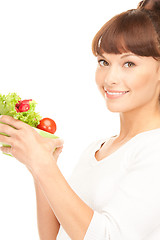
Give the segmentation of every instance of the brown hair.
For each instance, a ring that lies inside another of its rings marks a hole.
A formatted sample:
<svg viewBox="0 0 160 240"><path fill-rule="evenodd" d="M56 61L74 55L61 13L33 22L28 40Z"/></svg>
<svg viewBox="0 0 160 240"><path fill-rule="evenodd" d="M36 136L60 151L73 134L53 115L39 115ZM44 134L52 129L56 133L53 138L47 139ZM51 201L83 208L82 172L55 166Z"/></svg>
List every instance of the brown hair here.
<svg viewBox="0 0 160 240"><path fill-rule="evenodd" d="M160 60L160 0L147 0L145 1L141 1L136 9L132 9L121 13L115 16L102 26L102 27L97 33L94 38L92 42L92 51L95 56L103 54L102 52L119 54L126 52L131 52L137 55L144 56L151 56L157 60Z"/></svg>

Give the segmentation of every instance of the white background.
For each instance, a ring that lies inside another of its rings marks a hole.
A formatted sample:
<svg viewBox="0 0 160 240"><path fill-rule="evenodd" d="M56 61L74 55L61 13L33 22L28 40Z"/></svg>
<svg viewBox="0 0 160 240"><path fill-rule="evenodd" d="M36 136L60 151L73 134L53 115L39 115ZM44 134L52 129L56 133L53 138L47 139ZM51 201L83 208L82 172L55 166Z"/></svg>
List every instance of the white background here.
<svg viewBox="0 0 160 240"><path fill-rule="evenodd" d="M56 135L64 139L64 149L58 161L59 166L66 179L70 174L82 152L92 141L105 137L109 137L119 132L119 117L118 113L109 112L101 95L99 92L95 83L96 58L92 55L91 48L91 44L93 37L106 21L116 14L129 9L137 7L138 1L114 0L110 1L104 0L84 0L78 1L70 0L64 1L20 0L0 1L0 75L1 87L0 92L4 94L11 92L15 92L19 94L22 99L29 98L33 99L38 103L37 110L44 117L51 117L56 121L57 125ZM36 213L36 203L34 186L32 176L25 167L15 159L4 155L0 152L0 239L5 240L39 240L38 235Z"/></svg>

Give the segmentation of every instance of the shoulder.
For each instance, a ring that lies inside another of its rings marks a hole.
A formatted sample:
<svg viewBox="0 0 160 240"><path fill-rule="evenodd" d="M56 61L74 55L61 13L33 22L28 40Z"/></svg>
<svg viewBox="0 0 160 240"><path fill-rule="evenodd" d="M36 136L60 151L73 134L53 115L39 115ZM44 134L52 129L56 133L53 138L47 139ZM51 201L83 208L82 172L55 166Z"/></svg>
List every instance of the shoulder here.
<svg viewBox="0 0 160 240"><path fill-rule="evenodd" d="M105 141L108 141L106 140L110 138L100 138L102 139L95 140L89 143L87 147L86 145L86 148L82 150L82 151L76 165L74 169L74 173L76 169L80 169L82 166L82 168L87 167L90 161L90 159L92 159L93 158L95 153Z"/></svg>
<svg viewBox="0 0 160 240"><path fill-rule="evenodd" d="M133 166L143 164L154 164L160 167L160 131L154 132L155 131L151 132L146 132L138 135L134 138L132 142L128 147L127 156L126 165L129 166Z"/></svg>
<svg viewBox="0 0 160 240"><path fill-rule="evenodd" d="M155 151L155 152L160 154L160 129L159 131L155 131L154 130L146 132L138 135L136 139L135 144L137 148L137 153L138 153L142 152L143 154L148 153Z"/></svg>
<svg viewBox="0 0 160 240"><path fill-rule="evenodd" d="M86 170L91 167L90 162L94 157L95 151L107 140L105 139L98 139L100 140L95 140L89 143L87 147L81 151L83 152L81 153L79 158L72 172L68 181L73 184L73 183L80 173L81 176L85 170L86 172Z"/></svg>

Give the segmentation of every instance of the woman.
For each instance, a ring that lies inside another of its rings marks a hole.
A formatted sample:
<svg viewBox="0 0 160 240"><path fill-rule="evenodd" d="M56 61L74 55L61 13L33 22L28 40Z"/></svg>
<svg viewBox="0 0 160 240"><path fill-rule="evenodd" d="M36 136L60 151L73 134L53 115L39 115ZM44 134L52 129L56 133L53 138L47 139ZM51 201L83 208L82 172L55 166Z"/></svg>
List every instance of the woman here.
<svg viewBox="0 0 160 240"><path fill-rule="evenodd" d="M35 180L37 203L38 229L41 240L61 239L83 240L154 240L160 239L160 190L159 186L160 180L160 67L160 0L141 1L137 9L130 10L115 16L102 27L93 40L92 50L98 61L98 65L96 73L96 82L105 100L108 109L112 112L120 112L120 131L119 135L93 142L83 153L68 183L64 178L57 165L57 159L63 147L63 141L59 139L44 139L29 126L8 116L2 116L1 121L15 127L15 129L7 125L0 124L0 130L11 137L0 136L0 141L11 145L11 148L1 148L5 153L10 153L28 168Z"/></svg>

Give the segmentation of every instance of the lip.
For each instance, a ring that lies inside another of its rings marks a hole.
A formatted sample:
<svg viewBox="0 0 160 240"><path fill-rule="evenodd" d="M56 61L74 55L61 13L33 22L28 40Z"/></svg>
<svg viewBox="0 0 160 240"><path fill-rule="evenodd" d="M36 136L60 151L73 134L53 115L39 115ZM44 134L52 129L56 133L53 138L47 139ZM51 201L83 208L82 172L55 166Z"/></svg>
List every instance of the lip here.
<svg viewBox="0 0 160 240"><path fill-rule="evenodd" d="M122 91L115 90L105 89L104 87L104 90L112 93L119 93L124 92L128 92L128 90L124 91L126 90Z"/></svg>
<svg viewBox="0 0 160 240"><path fill-rule="evenodd" d="M119 95L111 95L106 92L108 91L105 91L105 97L111 99L116 99L122 97L128 93L129 91L125 93L125 91L123 94ZM120 92L120 91L119 90L119 92ZM121 90L121 92L122 92L122 91Z"/></svg>

